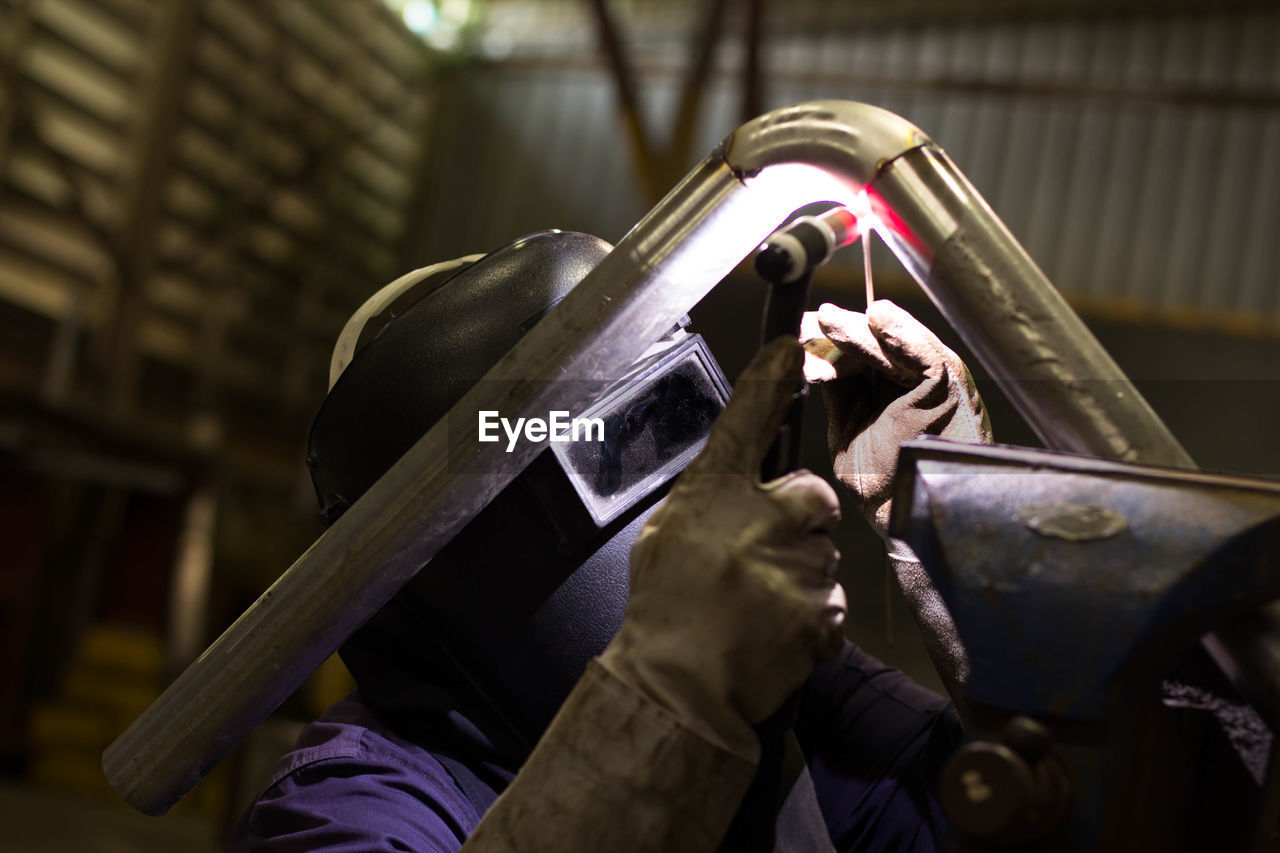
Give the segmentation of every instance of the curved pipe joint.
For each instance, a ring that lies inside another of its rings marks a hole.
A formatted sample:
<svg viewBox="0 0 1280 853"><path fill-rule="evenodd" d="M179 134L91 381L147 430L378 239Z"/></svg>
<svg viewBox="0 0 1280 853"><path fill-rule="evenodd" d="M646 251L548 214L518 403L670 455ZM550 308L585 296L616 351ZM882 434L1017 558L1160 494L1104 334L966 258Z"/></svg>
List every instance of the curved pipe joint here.
<svg viewBox="0 0 1280 853"><path fill-rule="evenodd" d="M878 232L946 317L1048 447L1126 461L1194 468L1188 455L978 193L937 144L902 118L877 108L844 102L816 102L770 113L742 126L721 145L722 157L746 186L809 193L826 183L831 196L864 188L879 221Z"/></svg>

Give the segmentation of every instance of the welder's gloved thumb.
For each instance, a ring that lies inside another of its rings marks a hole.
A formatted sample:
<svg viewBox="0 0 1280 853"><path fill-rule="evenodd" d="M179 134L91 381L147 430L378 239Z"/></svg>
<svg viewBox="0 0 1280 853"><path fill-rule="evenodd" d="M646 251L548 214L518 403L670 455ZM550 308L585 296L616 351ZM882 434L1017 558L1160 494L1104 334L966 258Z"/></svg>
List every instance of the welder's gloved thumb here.
<svg viewBox="0 0 1280 853"><path fill-rule="evenodd" d="M795 340L779 339L764 348L739 379L732 400L715 425L706 448L677 481L663 505L654 512L632 551L630 601L618 636L589 667L511 785L487 812L463 849L467 853L617 850L711 852L722 839L753 777L760 746L752 726L768 717L806 678L816 661L839 650L845 613L844 591L833 581L839 555L825 533L839 520L838 498L826 481L802 471L763 485L759 477L762 460L802 379L802 350Z"/></svg>
<svg viewBox="0 0 1280 853"><path fill-rule="evenodd" d="M962 442L987 444L992 442L991 425L970 374L961 359L920 322L890 301L876 300L864 315L826 304L804 316L801 338L806 350L805 378L823 385L828 421L828 443L837 479L850 490L861 511L882 538L887 538L893 483L897 472L900 445L927 433Z"/></svg>
<svg viewBox="0 0 1280 853"><path fill-rule="evenodd" d="M755 761L760 747L751 726L767 718L808 675L815 662L836 652L843 637L844 591L834 582L839 555L827 534L839 520L839 501L831 486L811 472L795 472L768 483L760 483L761 464L795 395L801 390L803 350L785 337L766 346L741 376L701 455L687 468L641 534L632 552L630 601L620 632L601 659L609 669L655 698L708 739Z"/></svg>

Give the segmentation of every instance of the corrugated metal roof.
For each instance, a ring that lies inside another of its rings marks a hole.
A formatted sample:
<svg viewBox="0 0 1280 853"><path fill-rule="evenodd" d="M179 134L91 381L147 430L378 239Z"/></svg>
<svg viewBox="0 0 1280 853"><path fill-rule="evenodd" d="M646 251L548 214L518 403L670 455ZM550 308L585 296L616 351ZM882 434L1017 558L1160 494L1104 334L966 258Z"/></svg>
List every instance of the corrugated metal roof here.
<svg viewBox="0 0 1280 853"><path fill-rule="evenodd" d="M1280 232L1280 11L1237 14L894 27L769 38L765 55L766 105L773 107L819 98L863 100L899 112L926 130L949 152L1060 288L1082 298L1197 311L1280 316L1276 234ZM518 50L466 85L465 108L441 119L459 125L434 152L436 180L446 171L466 187L473 204L502 211L459 232L443 227L436 236L455 235L470 250L495 245L520 230L547 224L581 227L615 240L644 213L604 67L592 53L568 52L553 59L539 47L536 60ZM725 51L706 95L696 151L703 155L740 122L739 56ZM668 48L634 54L645 107L655 129L669 122L680 84L680 52ZM474 145L464 130L503 127L504 146ZM437 218L462 216L463 197L454 189ZM448 246L429 239L424 249L448 254ZM512 161L524 162L512 181Z"/></svg>

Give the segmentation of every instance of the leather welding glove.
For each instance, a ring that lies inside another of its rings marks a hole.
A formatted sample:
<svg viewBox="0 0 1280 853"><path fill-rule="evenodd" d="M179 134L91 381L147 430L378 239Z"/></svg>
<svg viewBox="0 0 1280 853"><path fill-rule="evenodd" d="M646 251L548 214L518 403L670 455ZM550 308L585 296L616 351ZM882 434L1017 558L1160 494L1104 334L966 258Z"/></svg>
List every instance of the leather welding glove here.
<svg viewBox="0 0 1280 853"><path fill-rule="evenodd" d="M821 383L828 420L828 445L837 479L848 489L859 509L887 545L890 564L922 630L933 661L957 703L968 673L968 662L949 612L908 545L887 535L901 444L927 434L970 443L991 444L991 425L970 374L961 359L920 322L888 300L876 300L864 315L827 304L803 316L801 338L807 353L804 373L810 382Z"/></svg>
<svg viewBox="0 0 1280 853"><path fill-rule="evenodd" d="M731 402L713 427L707 446L676 482L664 503L652 515L631 552L631 598L618 635L590 666L507 791L498 799L464 846L464 851L595 851L599 850L710 851L717 847L752 779L761 748L752 726L766 718L803 682L816 662L837 652L842 641L846 599L834 579L839 555L826 534L839 518L839 502L829 484L809 472L798 472L762 485L759 470L791 400L801 388L803 352L794 340L779 339L764 348L739 379Z"/></svg>
<svg viewBox="0 0 1280 853"><path fill-rule="evenodd" d="M865 314L847 311L829 303L803 316L801 340L809 354L805 367L807 381L822 384L828 417L828 445L837 479L848 488L863 515L882 539L887 539L893 485L897 471L900 444L926 434L969 443L991 444L991 425L970 374L960 358L915 318L888 300L876 300Z"/></svg>

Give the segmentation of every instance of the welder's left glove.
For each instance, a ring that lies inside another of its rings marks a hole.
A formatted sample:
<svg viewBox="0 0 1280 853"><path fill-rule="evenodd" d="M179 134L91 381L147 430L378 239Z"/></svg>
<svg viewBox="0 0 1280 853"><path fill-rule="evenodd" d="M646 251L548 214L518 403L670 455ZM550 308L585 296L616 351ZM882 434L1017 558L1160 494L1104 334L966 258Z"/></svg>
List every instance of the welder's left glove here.
<svg viewBox="0 0 1280 853"><path fill-rule="evenodd" d="M923 325L889 300L876 300L864 315L827 304L803 316L801 339L806 349L805 375L808 381L822 384L828 419L828 443L835 473L887 547L890 565L921 629L927 650L953 698L960 704L968 673L968 660L950 614L910 547L888 536L891 501L901 444L928 433L961 442L988 444L992 442L991 425L970 374L960 358Z"/></svg>
<svg viewBox="0 0 1280 853"><path fill-rule="evenodd" d="M807 351L805 373L807 381L822 384L828 417L828 443L837 479L850 490L860 510L880 536L886 539L900 445L925 434L971 443L991 444L991 426L971 376L961 359L912 316L888 300L876 300L865 314L847 311L829 303L803 316L801 339Z"/></svg>

